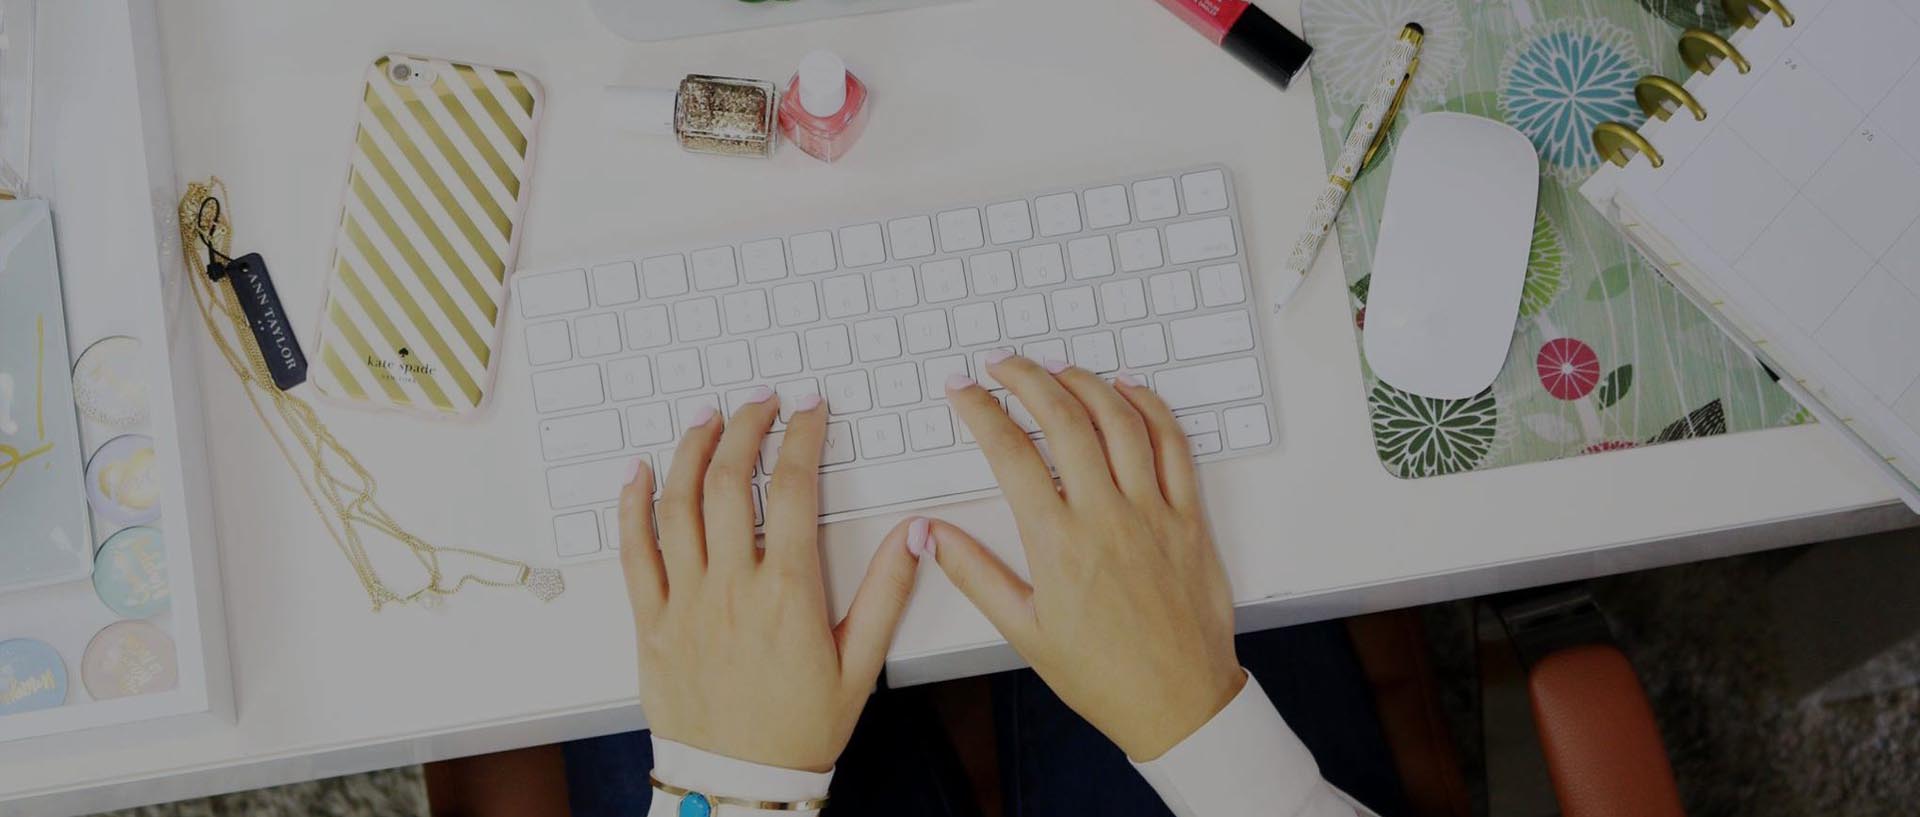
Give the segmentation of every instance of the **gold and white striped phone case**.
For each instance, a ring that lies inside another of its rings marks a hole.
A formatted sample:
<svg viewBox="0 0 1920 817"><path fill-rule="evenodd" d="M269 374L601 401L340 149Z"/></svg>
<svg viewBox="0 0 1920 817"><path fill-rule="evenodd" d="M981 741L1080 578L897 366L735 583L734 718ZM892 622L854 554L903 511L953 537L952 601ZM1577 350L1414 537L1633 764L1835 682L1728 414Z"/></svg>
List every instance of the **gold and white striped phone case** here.
<svg viewBox="0 0 1920 817"><path fill-rule="evenodd" d="M368 67L321 329L314 381L324 395L358 403L452 417L484 406L494 373L503 310L525 210L536 129L542 109L541 91L532 77L516 71L430 58L387 54Z"/></svg>

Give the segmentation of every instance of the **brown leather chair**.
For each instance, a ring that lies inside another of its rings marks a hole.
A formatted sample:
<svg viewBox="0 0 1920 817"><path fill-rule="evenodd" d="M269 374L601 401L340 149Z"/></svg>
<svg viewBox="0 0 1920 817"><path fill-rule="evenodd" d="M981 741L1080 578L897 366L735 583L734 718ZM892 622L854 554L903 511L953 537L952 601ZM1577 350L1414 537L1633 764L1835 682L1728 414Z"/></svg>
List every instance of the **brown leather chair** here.
<svg viewBox="0 0 1920 817"><path fill-rule="evenodd" d="M1684 814L1672 769L1645 691L1625 654L1613 644L1590 643L1569 647L1548 654L1534 663L1527 677L1535 723L1563 817L1680 817Z"/></svg>

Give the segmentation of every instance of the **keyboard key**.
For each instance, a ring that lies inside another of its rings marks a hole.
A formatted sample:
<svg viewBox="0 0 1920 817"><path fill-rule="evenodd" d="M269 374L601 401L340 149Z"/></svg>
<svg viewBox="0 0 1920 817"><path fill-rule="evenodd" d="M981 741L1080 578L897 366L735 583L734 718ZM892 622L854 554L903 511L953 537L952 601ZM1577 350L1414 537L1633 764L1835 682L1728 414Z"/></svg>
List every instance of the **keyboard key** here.
<svg viewBox="0 0 1920 817"><path fill-rule="evenodd" d="M526 331L527 354L530 365L538 366L561 362L572 359L572 348L568 324L563 321L555 321L529 326Z"/></svg>
<svg viewBox="0 0 1920 817"><path fill-rule="evenodd" d="M1120 334L1123 357L1126 366L1130 368L1139 368L1158 365L1168 361L1168 353L1164 330L1159 324L1143 324L1123 329Z"/></svg>
<svg viewBox="0 0 1920 817"><path fill-rule="evenodd" d="M887 311L908 308L918 304L918 292L914 277L913 270L909 267L896 267L875 271L872 278L873 305L876 310Z"/></svg>
<svg viewBox="0 0 1920 817"><path fill-rule="evenodd" d="M658 347L668 345L671 341L669 312L666 306L647 306L626 310L622 315L630 348L638 350Z"/></svg>
<svg viewBox="0 0 1920 817"><path fill-rule="evenodd" d="M903 324L907 352L911 354L923 354L948 349L951 345L946 313L940 310L927 310L906 315Z"/></svg>
<svg viewBox="0 0 1920 817"><path fill-rule="evenodd" d="M1118 185L1114 185L1087 190L1084 195L1089 229L1099 230L1128 224L1131 220L1127 199L1126 187Z"/></svg>
<svg viewBox="0 0 1920 817"><path fill-rule="evenodd" d="M821 474L820 481L821 514L832 515L923 502L948 497L960 497L993 489L998 485L984 455L976 448L932 455L924 458L845 469Z"/></svg>
<svg viewBox="0 0 1920 817"><path fill-rule="evenodd" d="M1176 217L1180 215L1180 207L1173 179L1168 176L1134 183L1132 187L1135 213L1139 221L1152 221Z"/></svg>
<svg viewBox="0 0 1920 817"><path fill-rule="evenodd" d="M1024 242L1033 238L1033 227L1027 202L1022 200L994 204L986 208L989 238L996 245Z"/></svg>
<svg viewBox="0 0 1920 817"><path fill-rule="evenodd" d="M819 382L813 377L782 382L776 385L775 390L780 402L780 423L789 422L797 408L799 402L802 397L809 395L821 395Z"/></svg>
<svg viewBox="0 0 1920 817"><path fill-rule="evenodd" d="M1181 185L1185 200L1187 213L1193 214L1209 213L1227 209L1229 204L1224 173L1218 169L1188 174L1181 177Z"/></svg>
<svg viewBox="0 0 1920 817"><path fill-rule="evenodd" d="M1185 415L1176 418L1184 434L1191 436L1220 429L1218 415L1211 411L1202 411L1197 413Z"/></svg>
<svg viewBox="0 0 1920 817"><path fill-rule="evenodd" d="M640 296L634 264L630 261L597 266L593 270L593 286L596 303L601 306L613 306L637 301Z"/></svg>
<svg viewBox="0 0 1920 817"><path fill-rule="evenodd" d="M1179 368L1161 370L1155 373L1154 391L1175 411L1213 404L1257 398L1263 394L1258 363L1253 357L1243 357Z"/></svg>
<svg viewBox="0 0 1920 817"><path fill-rule="evenodd" d="M708 380L713 386L724 386L744 382L753 378L751 347L745 339L712 345L706 348Z"/></svg>
<svg viewBox="0 0 1920 817"><path fill-rule="evenodd" d="M1169 324L1174 357L1182 361L1226 353L1252 350L1254 343L1253 330L1249 314L1242 310L1233 311L1177 320Z"/></svg>
<svg viewBox="0 0 1920 817"><path fill-rule="evenodd" d="M1010 297L1002 303L1006 336L1010 339L1017 339L1045 334L1048 330L1047 312L1048 308L1045 296L1038 293Z"/></svg>
<svg viewBox="0 0 1920 817"><path fill-rule="evenodd" d="M738 285L739 279L734 253L731 247L720 247L697 251L691 254L692 269L695 289L702 291L710 291L732 287Z"/></svg>
<svg viewBox="0 0 1920 817"><path fill-rule="evenodd" d="M786 277L788 273L785 250L782 242L778 237L745 243L741 247L741 259L745 280L750 283L764 283Z"/></svg>
<svg viewBox="0 0 1920 817"><path fill-rule="evenodd" d="M1043 244L1021 248L1018 255L1021 281L1022 285L1031 288L1047 286L1064 282L1066 278L1066 270L1060 246L1056 244Z"/></svg>
<svg viewBox="0 0 1920 817"><path fill-rule="evenodd" d="M896 219L888 223L888 235L892 245L894 257L900 259L912 259L932 255L935 251L931 220L923 215L908 218Z"/></svg>
<svg viewBox="0 0 1920 817"><path fill-rule="evenodd" d="M1119 267L1123 272L1137 272L1162 267L1164 262L1158 230L1149 228L1148 229L1129 231L1116 234L1114 238L1117 248Z"/></svg>
<svg viewBox="0 0 1920 817"><path fill-rule="evenodd" d="M731 389L724 396L725 415L729 417L734 416L747 406L754 403L756 398L760 395L762 386Z"/></svg>
<svg viewBox="0 0 1920 817"><path fill-rule="evenodd" d="M846 327L841 325L831 325L805 331L806 357L808 366L816 370L834 368L851 364L853 360L853 349Z"/></svg>
<svg viewBox="0 0 1920 817"><path fill-rule="evenodd" d="M1076 239L1068 242L1068 254L1072 276L1076 279L1082 280L1112 275L1115 271L1115 266L1111 243L1107 237L1103 235Z"/></svg>
<svg viewBox="0 0 1920 817"><path fill-rule="evenodd" d="M1147 316L1147 308L1145 291L1139 279L1125 279L1105 283L1100 286L1103 313L1109 322L1122 322L1136 320Z"/></svg>
<svg viewBox="0 0 1920 817"><path fill-rule="evenodd" d="M575 338L575 347L581 357L598 357L622 351L622 343L620 335L619 318L613 313L604 313L580 318L574 322Z"/></svg>
<svg viewBox="0 0 1920 817"><path fill-rule="evenodd" d="M925 296L928 303L941 303L965 298L967 293L963 262L958 259L945 259L923 265L922 270Z"/></svg>
<svg viewBox="0 0 1920 817"><path fill-rule="evenodd" d="M907 425L909 442L913 451L924 451L950 447L954 445L955 439L952 417L949 409L943 406L936 405L917 409L907 414Z"/></svg>
<svg viewBox="0 0 1920 817"><path fill-rule="evenodd" d="M779 377L799 373L803 367L799 337L793 333L779 333L759 337L754 341L759 370L763 377Z"/></svg>
<svg viewBox="0 0 1920 817"><path fill-rule="evenodd" d="M1001 338L995 306L989 302L977 302L963 305L955 308L952 312L954 323L954 333L960 345L970 346L997 341Z"/></svg>
<svg viewBox="0 0 1920 817"><path fill-rule="evenodd" d="M1013 290L1017 286L1012 252L1001 251L972 256L969 260L974 293L980 295L997 294Z"/></svg>
<svg viewBox="0 0 1920 817"><path fill-rule="evenodd" d="M891 359L901 355L901 342L897 320L891 316L858 322L854 326L855 345L860 362L872 362Z"/></svg>
<svg viewBox="0 0 1920 817"><path fill-rule="evenodd" d="M704 376L701 369L699 349L689 348L662 352L657 358L656 383L662 393L671 394L688 391L704 386Z"/></svg>
<svg viewBox="0 0 1920 817"><path fill-rule="evenodd" d="M1062 331L1071 331L1085 328L1095 325L1098 321L1093 287L1084 286L1054 291L1051 295L1055 326Z"/></svg>
<svg viewBox="0 0 1920 817"><path fill-rule="evenodd" d="M1168 260L1172 264L1184 264L1229 257L1238 253L1232 220L1224 216L1169 225L1165 230L1165 238Z"/></svg>
<svg viewBox="0 0 1920 817"><path fill-rule="evenodd" d="M855 268L876 265L885 262L887 257L882 235L882 229L878 222L841 228L839 232L841 257L846 267Z"/></svg>
<svg viewBox="0 0 1920 817"><path fill-rule="evenodd" d="M662 299L682 295L689 291L686 262L684 256L676 254L645 259L641 263L641 271L646 296L651 299Z"/></svg>
<svg viewBox="0 0 1920 817"><path fill-rule="evenodd" d="M534 372L532 379L536 410L542 413L558 412L596 405L604 401L600 366L595 364Z"/></svg>
<svg viewBox="0 0 1920 817"><path fill-rule="evenodd" d="M1202 456L1219 453L1223 448L1221 435L1216 432L1189 436L1189 440L1192 456Z"/></svg>
<svg viewBox="0 0 1920 817"><path fill-rule="evenodd" d="M681 398L675 401L674 407L675 413L683 427L694 418L698 416L706 409L711 409L716 413L722 412L723 406L718 396L711 394L700 394Z"/></svg>
<svg viewBox="0 0 1920 817"><path fill-rule="evenodd" d="M869 375L866 371L855 369L826 377L826 399L830 413L835 415L856 414L870 410L873 406Z"/></svg>
<svg viewBox="0 0 1920 817"><path fill-rule="evenodd" d="M732 335L762 331L770 327L771 317L765 291L756 289L727 293L721 299L725 330Z"/></svg>
<svg viewBox="0 0 1920 817"><path fill-rule="evenodd" d="M973 207L940 212L936 217L941 249L947 253L960 252L980 248L984 243L979 211Z"/></svg>
<svg viewBox="0 0 1920 817"><path fill-rule="evenodd" d="M599 526L596 512L587 511L556 517L554 521L555 542L558 554L562 557L575 557L589 555L601 550Z"/></svg>
<svg viewBox="0 0 1920 817"><path fill-rule="evenodd" d="M866 313L869 308L865 277L859 274L850 274L825 279L821 285L821 292L825 305L826 316L831 319L845 318Z"/></svg>
<svg viewBox="0 0 1920 817"><path fill-rule="evenodd" d="M573 270L525 276L520 279L518 294L522 316L529 319L538 318L587 309L589 305L585 270Z"/></svg>
<svg viewBox="0 0 1920 817"><path fill-rule="evenodd" d="M778 324L783 327L818 322L820 315L815 288L812 282L802 281L779 286L773 289L774 313Z"/></svg>
<svg viewBox="0 0 1920 817"><path fill-rule="evenodd" d="M548 461L612 452L624 448L625 444L622 437L619 416L616 411L608 410L581 415L543 419L540 424L540 435L543 454Z"/></svg>
<svg viewBox="0 0 1920 817"><path fill-rule="evenodd" d="M834 422L827 425L823 445L821 462L822 466L840 465L854 461L856 457L853 432L850 422Z"/></svg>
<svg viewBox="0 0 1920 817"><path fill-rule="evenodd" d="M1074 194L1069 192L1040 197L1035 203L1040 234L1044 237L1053 237L1080 232L1082 228L1082 223L1078 197Z"/></svg>
<svg viewBox="0 0 1920 817"><path fill-rule="evenodd" d="M1198 273L1201 304L1209 308L1242 303L1247 298L1239 264L1224 264L1201 268Z"/></svg>
<svg viewBox="0 0 1920 817"><path fill-rule="evenodd" d="M717 338L722 334L718 302L713 297L701 297L678 302L673 305L675 333L684 342L697 342Z"/></svg>
<svg viewBox="0 0 1920 817"><path fill-rule="evenodd" d="M1116 371L1119 367L1119 359L1113 334L1106 331L1099 331L1076 336L1072 339L1073 363L1082 368L1101 374Z"/></svg>
<svg viewBox="0 0 1920 817"><path fill-rule="evenodd" d="M1192 311L1196 308L1192 276L1190 272L1183 270L1150 276L1149 284L1155 313L1163 315Z"/></svg>
<svg viewBox="0 0 1920 817"><path fill-rule="evenodd" d="M1272 438L1267 411L1261 405L1248 405L1227 409L1223 414L1227 446L1231 448L1238 449L1259 447L1271 443Z"/></svg>
<svg viewBox="0 0 1920 817"><path fill-rule="evenodd" d="M926 360L923 364L924 382L931 396L944 394L947 382L956 374L965 377L969 375L968 363L965 355L948 355Z"/></svg>
<svg viewBox="0 0 1920 817"><path fill-rule="evenodd" d="M1066 361L1070 360L1070 355L1066 341L1058 338L1029 342L1022 347L1021 354L1031 360L1046 362L1050 360Z"/></svg>
<svg viewBox="0 0 1920 817"><path fill-rule="evenodd" d="M634 459L626 456L585 463L554 467L547 470L547 485L550 504L555 510L616 502L630 472Z"/></svg>
<svg viewBox="0 0 1920 817"><path fill-rule="evenodd" d="M859 436L858 451L861 457L869 459L883 458L904 453L905 443L899 415L885 414L861 418L857 424Z"/></svg>
<svg viewBox="0 0 1920 817"><path fill-rule="evenodd" d="M669 443L675 438L677 429L673 423L669 406L665 401L628 407L626 411L626 420L629 442L633 445L642 447Z"/></svg>
<svg viewBox="0 0 1920 817"><path fill-rule="evenodd" d="M834 250L833 234L826 231L817 231L793 236L789 239L788 244L793 270L797 275L812 275L831 271L838 268Z"/></svg>
<svg viewBox="0 0 1920 817"><path fill-rule="evenodd" d="M650 361L645 356L634 356L611 361L606 364L607 385L610 397L616 404L650 396L655 392Z"/></svg>
<svg viewBox="0 0 1920 817"><path fill-rule="evenodd" d="M875 396L880 407L891 408L921 402L922 396L918 364L906 362L880 367L874 371L873 380Z"/></svg>

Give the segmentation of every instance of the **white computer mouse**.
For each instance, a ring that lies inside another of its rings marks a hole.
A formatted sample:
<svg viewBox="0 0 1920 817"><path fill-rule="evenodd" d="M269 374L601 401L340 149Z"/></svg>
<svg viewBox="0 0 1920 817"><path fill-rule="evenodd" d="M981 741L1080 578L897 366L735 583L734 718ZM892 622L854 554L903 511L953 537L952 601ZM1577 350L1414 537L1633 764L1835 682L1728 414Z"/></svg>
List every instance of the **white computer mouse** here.
<svg viewBox="0 0 1920 817"><path fill-rule="evenodd" d="M1413 118L1395 146L1392 172L1374 257L1366 309L1364 348L1369 365L1383 381L1401 390L1436 399L1465 399L1491 386L1504 365L1515 330L1538 199L1538 152L1523 134L1502 122L1461 113L1431 112Z"/></svg>

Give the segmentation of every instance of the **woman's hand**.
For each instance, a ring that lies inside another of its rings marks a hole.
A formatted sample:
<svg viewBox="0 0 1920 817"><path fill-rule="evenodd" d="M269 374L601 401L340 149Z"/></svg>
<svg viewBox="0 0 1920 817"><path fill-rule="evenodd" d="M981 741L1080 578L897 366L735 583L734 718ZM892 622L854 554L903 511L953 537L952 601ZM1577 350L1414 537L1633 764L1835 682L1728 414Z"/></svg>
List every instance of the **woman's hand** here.
<svg viewBox="0 0 1920 817"><path fill-rule="evenodd" d="M901 522L880 546L843 622L831 624L818 552L817 477L827 415L817 396L802 397L786 429L766 503L765 552L756 549L751 481L763 441L779 412L773 391L762 389L725 424L710 410L694 417L677 450L656 513L652 472L641 463L620 498L622 561L638 635L641 704L656 735L727 757L790 769L822 772L834 766L873 688L914 582L917 560L905 544L912 520Z"/></svg>
<svg viewBox="0 0 1920 817"><path fill-rule="evenodd" d="M1157 758L1213 718L1246 683L1234 650L1230 588L1207 527L1186 437L1163 400L1124 374L1117 388L1090 372L1051 361L1044 367L1022 357L1005 357L988 368L1037 419L1059 474L1058 490L1037 447L988 392L964 377L947 383L949 401L977 438L1016 517L1033 579L1030 586L961 529L942 522L933 523L931 542L940 566L1069 706L1083 716L1138 762Z"/></svg>

